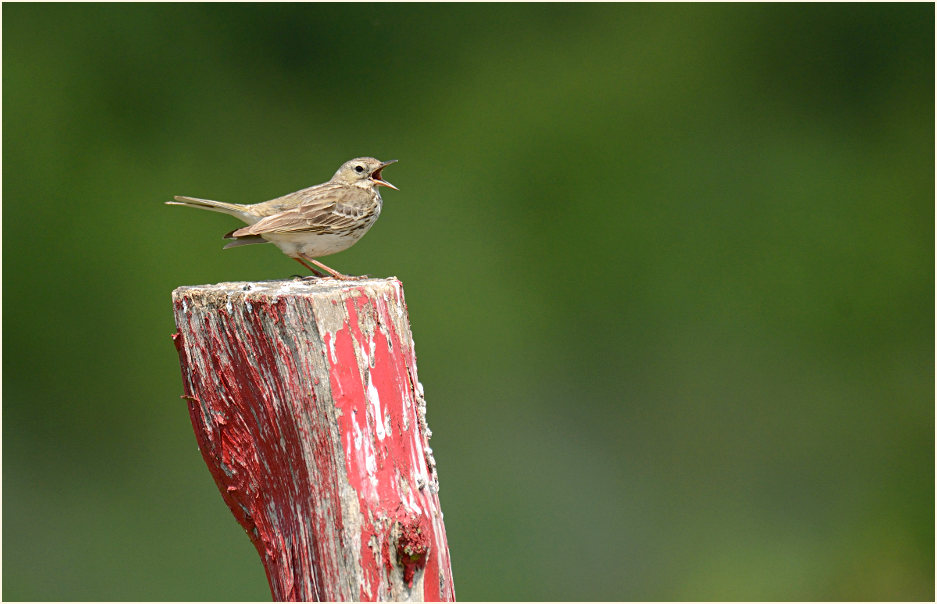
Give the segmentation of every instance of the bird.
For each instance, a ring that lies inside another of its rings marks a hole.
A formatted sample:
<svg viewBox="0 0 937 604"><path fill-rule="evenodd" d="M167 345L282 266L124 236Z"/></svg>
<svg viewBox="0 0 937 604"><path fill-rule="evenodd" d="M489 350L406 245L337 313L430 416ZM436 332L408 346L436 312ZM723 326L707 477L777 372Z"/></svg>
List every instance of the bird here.
<svg viewBox="0 0 937 604"><path fill-rule="evenodd" d="M383 201L378 188L383 186L398 190L396 186L383 179L382 170L397 160L383 162L373 157L359 157L343 163L329 181L256 204L237 204L185 196L174 196L174 201L166 201L166 205L179 205L224 213L238 218L249 225L227 233L224 237L232 240L224 249L256 243L273 243L287 256L294 259L319 278L325 276L306 262L310 262L340 280L359 279L339 272L314 259L348 249L364 236L380 215Z"/></svg>

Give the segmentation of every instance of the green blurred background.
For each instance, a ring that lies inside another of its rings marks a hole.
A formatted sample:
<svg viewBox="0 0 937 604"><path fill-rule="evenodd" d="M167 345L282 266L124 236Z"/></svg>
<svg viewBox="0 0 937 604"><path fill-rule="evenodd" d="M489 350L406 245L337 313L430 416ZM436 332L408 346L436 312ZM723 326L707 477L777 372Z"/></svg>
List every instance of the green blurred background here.
<svg viewBox="0 0 937 604"><path fill-rule="evenodd" d="M385 174L401 191L386 191L383 217L361 244L326 261L341 271L403 279L426 393L458 597L469 600L934 599L934 5L909 5L67 5L5 4L3 12L3 595L5 600L266 600L270 596L259 558L223 503L197 449L181 392L169 293L176 285L289 277L300 268L271 245L222 251L222 234L239 225L232 217L161 205L175 193L253 203L327 180L342 161L361 154L401 160Z"/></svg>

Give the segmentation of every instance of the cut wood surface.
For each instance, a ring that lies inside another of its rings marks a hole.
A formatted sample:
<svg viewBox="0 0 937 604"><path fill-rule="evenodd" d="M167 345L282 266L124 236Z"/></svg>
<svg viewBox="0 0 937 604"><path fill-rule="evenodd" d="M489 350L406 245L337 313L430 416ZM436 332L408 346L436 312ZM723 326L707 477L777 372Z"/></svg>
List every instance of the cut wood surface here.
<svg viewBox="0 0 937 604"><path fill-rule="evenodd" d="M417 375L413 342L401 282L394 278L344 282L329 279L223 283L179 288L172 293L177 332L173 337L180 357L184 392L199 447L223 498L260 553L275 600L376 600L383 601L454 600L449 554L437 492L438 484L426 420L426 405Z"/></svg>

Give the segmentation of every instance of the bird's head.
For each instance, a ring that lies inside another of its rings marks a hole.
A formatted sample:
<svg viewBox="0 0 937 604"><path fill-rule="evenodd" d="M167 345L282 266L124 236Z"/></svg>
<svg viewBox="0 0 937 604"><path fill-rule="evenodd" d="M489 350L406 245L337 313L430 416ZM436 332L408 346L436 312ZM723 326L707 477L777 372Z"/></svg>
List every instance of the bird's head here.
<svg viewBox="0 0 937 604"><path fill-rule="evenodd" d="M349 161L343 164L332 177L332 181L353 185L369 187L374 186L387 186L397 191L397 187L382 179L382 169L398 160L392 160L384 162L372 157L361 157Z"/></svg>

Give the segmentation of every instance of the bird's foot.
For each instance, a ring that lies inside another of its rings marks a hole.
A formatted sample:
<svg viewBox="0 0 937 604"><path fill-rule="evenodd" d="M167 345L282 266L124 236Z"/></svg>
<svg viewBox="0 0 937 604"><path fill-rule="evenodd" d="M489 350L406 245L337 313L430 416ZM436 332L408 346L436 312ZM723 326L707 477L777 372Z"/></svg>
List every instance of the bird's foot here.
<svg viewBox="0 0 937 604"><path fill-rule="evenodd" d="M338 273L334 275L324 275L320 274L312 275L292 275L290 279L297 280L311 280L315 281L324 280L351 281L359 281L371 278L367 275L355 276Z"/></svg>

